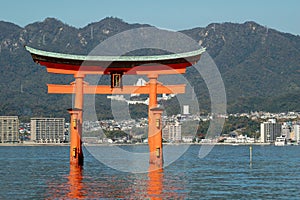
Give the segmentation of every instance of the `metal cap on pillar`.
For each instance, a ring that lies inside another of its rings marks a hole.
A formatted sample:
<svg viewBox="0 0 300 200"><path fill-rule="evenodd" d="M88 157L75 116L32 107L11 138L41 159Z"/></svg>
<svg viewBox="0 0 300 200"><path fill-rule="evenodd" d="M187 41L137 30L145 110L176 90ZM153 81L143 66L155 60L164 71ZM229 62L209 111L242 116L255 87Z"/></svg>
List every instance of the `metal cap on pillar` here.
<svg viewBox="0 0 300 200"><path fill-rule="evenodd" d="M71 108L67 109L69 113L73 112L71 113L81 112L82 110L83 109L75 108Z"/></svg>
<svg viewBox="0 0 300 200"><path fill-rule="evenodd" d="M164 110L163 108L159 107L156 107L149 109L155 113L161 113L162 114Z"/></svg>

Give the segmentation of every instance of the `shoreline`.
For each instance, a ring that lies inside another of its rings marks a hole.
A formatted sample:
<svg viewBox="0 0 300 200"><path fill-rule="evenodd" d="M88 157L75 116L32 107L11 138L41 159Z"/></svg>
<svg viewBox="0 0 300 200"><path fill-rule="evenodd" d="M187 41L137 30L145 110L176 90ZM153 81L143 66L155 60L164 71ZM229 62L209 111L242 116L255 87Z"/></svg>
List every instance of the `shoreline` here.
<svg viewBox="0 0 300 200"><path fill-rule="evenodd" d="M203 145L230 146L248 146L252 145L259 146L268 146L273 145L275 144L267 143L163 143L163 145ZM30 142L27 142L23 143L0 143L0 147L3 146L70 146L70 143L38 143ZM120 144L100 143L85 143L81 145L84 146L121 146L140 145L148 145L148 143L138 143L132 144L128 143Z"/></svg>
<svg viewBox="0 0 300 200"><path fill-rule="evenodd" d="M38 143L30 142L26 142L24 143L0 143L0 147L3 146L68 146L71 144L69 143Z"/></svg>

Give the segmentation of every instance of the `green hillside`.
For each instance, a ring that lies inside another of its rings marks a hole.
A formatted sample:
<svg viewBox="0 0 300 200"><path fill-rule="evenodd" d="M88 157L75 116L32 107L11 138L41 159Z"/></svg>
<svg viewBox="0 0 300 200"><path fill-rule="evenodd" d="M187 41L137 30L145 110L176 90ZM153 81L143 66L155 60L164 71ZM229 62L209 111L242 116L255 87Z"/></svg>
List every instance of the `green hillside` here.
<svg viewBox="0 0 300 200"><path fill-rule="evenodd" d="M207 48L207 52L212 56L220 71L225 84L228 103L228 112L247 112L253 110L260 110L276 112L296 110L300 110L299 97L300 85L299 80L300 74L300 37L276 31L252 22L247 22L243 24L224 23L220 24L211 24L204 28L197 28L181 32L191 37L198 43ZM27 120L31 117L48 116L69 118L66 109L71 107L72 100L70 95L59 95L47 94L46 83L61 83L68 84L73 81L73 77L64 75L52 75L47 73L44 67L35 64L32 60L29 53L24 50L24 44L43 50L79 54L86 54L102 41L109 37L122 31L150 25L136 24L129 24L117 18L110 17L78 29L63 23L56 19L48 18L43 21L30 24L23 28L11 23L0 21L0 72L2 76L0 80L0 115L19 115L23 120ZM203 80L189 69L185 75L194 87L198 98L201 111L210 111L210 103L207 90ZM101 119L112 117L110 111L110 103L103 94L96 97L96 107L97 113ZM136 115L143 116L147 110L142 114L143 107L139 106L131 111ZM169 106L173 111L177 101L172 101L176 103L164 102L164 106Z"/></svg>

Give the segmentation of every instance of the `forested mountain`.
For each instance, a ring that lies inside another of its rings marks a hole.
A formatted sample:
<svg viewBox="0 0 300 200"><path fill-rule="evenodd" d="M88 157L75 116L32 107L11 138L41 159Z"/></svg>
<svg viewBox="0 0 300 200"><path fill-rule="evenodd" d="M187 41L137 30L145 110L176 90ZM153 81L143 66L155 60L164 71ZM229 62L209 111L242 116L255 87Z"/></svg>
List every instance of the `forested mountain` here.
<svg viewBox="0 0 300 200"><path fill-rule="evenodd" d="M200 44L205 47L216 63L221 73L225 85L228 102L228 112L247 112L253 110L260 110L277 112L282 111L300 110L300 85L299 81L300 75L300 37L270 29L253 22L248 22L241 24L228 23L216 24L211 24L204 28L198 28L180 31L191 37ZM71 95L59 95L47 94L46 83L69 83L73 81L73 76L47 74L45 67L36 65L32 60L30 54L23 48L24 44L43 50L79 54L86 54L102 41L117 33L134 28L149 26L144 24L129 24L117 18L110 17L78 29L53 18L48 18L43 21L30 24L23 28L11 23L0 21L0 71L1 75L0 84L0 115L17 115L26 120L32 117L43 116L68 117L66 109L71 107ZM201 109L209 112L209 100L204 81L189 70L185 75L194 85ZM105 95L97 96L97 110L100 118L107 118L112 116L108 111L110 104Z"/></svg>
<svg viewBox="0 0 300 200"><path fill-rule="evenodd" d="M222 75L225 85L229 106L229 112L238 112L256 110L277 111L299 110L300 82L299 83L300 73L300 37L270 29L253 22L247 22L243 24L224 23L222 24L211 24L205 28L196 28L182 32L192 37L201 44L206 47L216 63Z"/></svg>

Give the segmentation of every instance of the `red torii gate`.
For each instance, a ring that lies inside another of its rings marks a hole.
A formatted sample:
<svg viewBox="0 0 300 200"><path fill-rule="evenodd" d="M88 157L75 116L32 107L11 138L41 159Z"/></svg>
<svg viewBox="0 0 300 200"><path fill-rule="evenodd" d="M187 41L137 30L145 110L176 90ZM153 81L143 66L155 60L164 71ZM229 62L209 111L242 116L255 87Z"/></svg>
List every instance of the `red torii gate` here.
<svg viewBox="0 0 300 200"><path fill-rule="evenodd" d="M76 80L70 85L64 85L48 84L48 93L65 94L75 94L74 108L68 110L71 116L70 131L71 140L70 145L70 165L83 166L83 157L81 140L82 134L83 110L84 94L149 94L148 119L148 142L150 155L149 162L155 168L162 168L163 164L162 143L162 124L161 117L163 110L157 106L157 94L179 94L185 92L185 84L175 85L167 85L165 86L157 81L159 75L180 74L184 74L187 67L196 63L200 58L205 49L201 48L197 50L183 53L151 56L89 56L65 54L44 51L25 46L26 50L30 52L34 61L39 64L46 67L49 73L62 74L72 74ZM122 75L147 75L149 82L144 86L122 86ZM111 75L111 85L90 85L84 82L84 76L93 74L102 75Z"/></svg>

